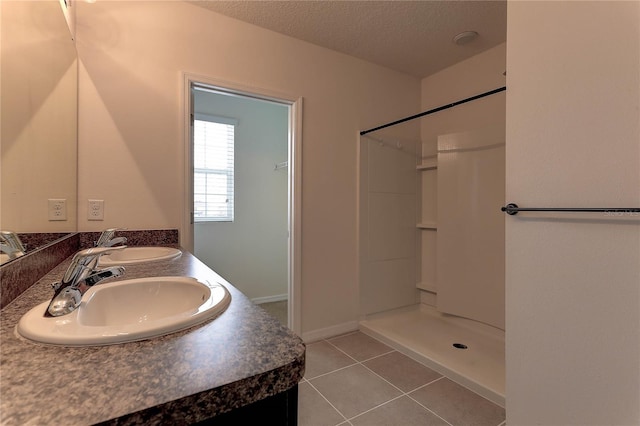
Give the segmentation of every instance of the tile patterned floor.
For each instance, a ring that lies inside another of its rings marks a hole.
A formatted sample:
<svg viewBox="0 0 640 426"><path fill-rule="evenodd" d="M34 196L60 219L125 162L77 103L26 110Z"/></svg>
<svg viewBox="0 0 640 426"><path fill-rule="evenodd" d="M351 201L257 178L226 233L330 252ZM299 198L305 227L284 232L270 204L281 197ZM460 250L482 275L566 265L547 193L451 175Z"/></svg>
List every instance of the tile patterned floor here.
<svg viewBox="0 0 640 426"><path fill-rule="evenodd" d="M459 385L363 333L356 332L312 343L307 345L305 377L299 386L299 426L410 426L414 425L485 426L497 426L505 424L505 409Z"/></svg>
<svg viewBox="0 0 640 426"><path fill-rule="evenodd" d="M288 321L287 320L288 313L287 308L288 310L288 304L287 300L282 301L272 302L257 305L262 308L277 319L284 325L287 326Z"/></svg>

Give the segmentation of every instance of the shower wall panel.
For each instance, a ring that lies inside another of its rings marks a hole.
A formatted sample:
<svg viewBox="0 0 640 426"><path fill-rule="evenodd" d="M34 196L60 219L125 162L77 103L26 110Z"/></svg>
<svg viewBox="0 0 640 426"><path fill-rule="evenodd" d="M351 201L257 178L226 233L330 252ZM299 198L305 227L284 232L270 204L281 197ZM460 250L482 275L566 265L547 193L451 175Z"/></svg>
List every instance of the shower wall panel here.
<svg viewBox="0 0 640 426"><path fill-rule="evenodd" d="M476 320L504 329L505 325L504 254L504 214L499 210L504 201L505 185L505 125L495 125L489 127L467 132L444 135L438 138L438 207L437 272L438 292L437 307L440 311Z"/></svg>
<svg viewBox="0 0 640 426"><path fill-rule="evenodd" d="M367 315L417 303L418 295L415 287L416 277L416 239L415 214L417 207L416 193L417 189L415 143L407 142L400 143L385 139L362 137L361 142L360 187L360 250L360 309L361 315Z"/></svg>

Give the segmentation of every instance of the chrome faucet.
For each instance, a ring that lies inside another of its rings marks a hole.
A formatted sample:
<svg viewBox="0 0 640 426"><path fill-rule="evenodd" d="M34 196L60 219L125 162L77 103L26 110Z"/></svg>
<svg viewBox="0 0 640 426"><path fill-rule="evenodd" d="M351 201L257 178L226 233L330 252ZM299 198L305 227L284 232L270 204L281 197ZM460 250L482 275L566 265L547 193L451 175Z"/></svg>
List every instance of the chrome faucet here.
<svg viewBox="0 0 640 426"><path fill-rule="evenodd" d="M94 243L95 247L111 247L117 244L125 244L128 238L122 237L113 238L114 234L121 228L111 228L103 231L98 240Z"/></svg>
<svg viewBox="0 0 640 426"><path fill-rule="evenodd" d="M8 257L9 260L11 260L19 257L25 254L21 251L4 243L5 242L0 242L0 252L5 253Z"/></svg>
<svg viewBox="0 0 640 426"><path fill-rule="evenodd" d="M44 315L56 317L70 313L76 309L80 304L82 297L89 288L107 278L118 277L124 274L125 270L124 266L115 266L102 269L97 269L98 262L101 255L109 253L116 250L122 250L127 246L120 246L116 247L100 247L85 249L75 254L61 281L51 285L55 291L54 295Z"/></svg>
<svg viewBox="0 0 640 426"><path fill-rule="evenodd" d="M0 240L1 250L7 254L12 258L17 257L22 255L27 251L24 245L21 241L16 233L11 231L0 231Z"/></svg>

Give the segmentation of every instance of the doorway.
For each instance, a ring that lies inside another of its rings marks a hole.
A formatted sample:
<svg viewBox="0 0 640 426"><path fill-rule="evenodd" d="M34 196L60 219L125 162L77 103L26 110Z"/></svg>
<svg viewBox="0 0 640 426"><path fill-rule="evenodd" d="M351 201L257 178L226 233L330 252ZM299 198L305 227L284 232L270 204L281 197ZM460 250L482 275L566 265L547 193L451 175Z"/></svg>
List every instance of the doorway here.
<svg viewBox="0 0 640 426"><path fill-rule="evenodd" d="M301 99L244 88L198 76L185 76L185 128L186 144L185 233L182 244L208 266L245 294L251 300L276 316L281 313L280 320L296 332L300 331L299 300L299 227L300 155L299 138Z"/></svg>

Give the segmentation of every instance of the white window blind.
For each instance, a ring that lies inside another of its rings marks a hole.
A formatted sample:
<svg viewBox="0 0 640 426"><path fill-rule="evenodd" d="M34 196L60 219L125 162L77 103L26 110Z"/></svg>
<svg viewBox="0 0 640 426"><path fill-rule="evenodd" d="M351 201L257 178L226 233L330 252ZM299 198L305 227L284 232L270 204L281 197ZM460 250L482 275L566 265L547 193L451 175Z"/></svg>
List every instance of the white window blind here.
<svg viewBox="0 0 640 426"><path fill-rule="evenodd" d="M207 221L233 221L234 217L234 142L236 121L228 118L196 114L194 122L194 221L198 222Z"/></svg>

